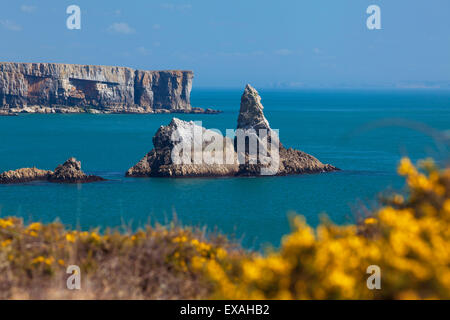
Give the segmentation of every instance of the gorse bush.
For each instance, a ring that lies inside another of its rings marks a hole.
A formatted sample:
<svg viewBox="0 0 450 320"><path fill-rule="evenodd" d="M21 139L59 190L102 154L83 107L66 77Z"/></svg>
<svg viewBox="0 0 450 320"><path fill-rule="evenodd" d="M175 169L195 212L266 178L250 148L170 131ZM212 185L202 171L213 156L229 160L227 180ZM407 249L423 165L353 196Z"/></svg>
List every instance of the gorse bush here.
<svg viewBox="0 0 450 320"><path fill-rule="evenodd" d="M421 162L417 168L407 159L402 159L397 172L407 179L407 194L391 194L377 210L355 225L339 226L325 220L314 230L299 216L292 219L292 232L283 238L279 249L270 249L264 254L246 251L230 243L225 237L215 234L206 236L201 230L174 226L168 227L157 226L134 232L122 233L110 230L100 234L97 229L89 232L67 230L60 223L24 225L22 220L15 217L0 219L0 298L83 298L106 299L198 299L202 298L243 299L450 299L450 168L440 170L430 160ZM66 287L67 265L77 265L81 267L82 290L69 291ZM367 267L377 265L381 271L381 289L370 290L367 286Z"/></svg>
<svg viewBox="0 0 450 320"><path fill-rule="evenodd" d="M212 289L200 279L200 275L187 269L193 256L199 256L213 259L224 256L225 250L232 250L226 239L219 236L211 236L206 240L205 233L200 230L177 227L148 227L135 233L121 233L109 230L101 234L96 230L88 232L66 230L60 223L47 224L35 223L25 226L21 219L13 218L0 219L0 298L26 298L40 299L44 298L117 299L189 299L206 298ZM66 285L66 268L71 264L81 267L82 290L69 291Z"/></svg>
<svg viewBox="0 0 450 320"><path fill-rule="evenodd" d="M450 169L438 170L431 160L420 162L421 173L413 166L409 159L402 159L398 170L399 174L406 177L409 195L406 200L400 194L393 194L387 201L387 205L379 209L358 225L338 226L326 221L314 230L300 217L293 218L293 232L282 239L281 249L263 255L255 254L247 257L221 261L213 260L197 264L215 285L214 297L226 299L240 298L245 299L423 299L450 299ZM369 290L367 286L367 268L372 265L378 266L381 271L381 290Z"/></svg>

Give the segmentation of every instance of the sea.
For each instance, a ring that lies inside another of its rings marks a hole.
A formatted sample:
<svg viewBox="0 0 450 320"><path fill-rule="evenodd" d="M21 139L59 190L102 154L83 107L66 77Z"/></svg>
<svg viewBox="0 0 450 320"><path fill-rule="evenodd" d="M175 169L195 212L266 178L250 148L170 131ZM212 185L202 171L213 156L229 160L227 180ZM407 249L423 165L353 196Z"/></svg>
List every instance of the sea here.
<svg viewBox="0 0 450 320"><path fill-rule="evenodd" d="M242 89L194 89L191 96L192 106L223 110L222 114L110 114L24 114L14 117L0 117L0 172L23 167L35 167L52 170L71 156L81 161L84 172L101 176L109 180L104 182L74 185L37 182L15 185L0 185L0 217L19 216L27 222L45 222L59 221L71 228L91 229L112 227L121 230L141 228L147 224L167 224L174 223L203 228L208 231L222 233L246 247L257 250L271 246L278 247L282 237L290 231L289 218L295 214L302 215L310 225L317 226L324 218L341 225L354 223L367 211L377 207L377 199L385 193L394 190L405 193L405 181L395 173L400 158L408 155L414 162L431 156L441 165L448 164L450 133L450 91L431 90L259 90L267 119L273 129L279 129L280 140L285 146L302 150L343 170L338 172L277 177L207 178L125 178L125 172L152 149L152 137L161 125L167 125L174 116L184 120L201 121L204 127L217 129L225 134L225 129L236 129Z"/></svg>

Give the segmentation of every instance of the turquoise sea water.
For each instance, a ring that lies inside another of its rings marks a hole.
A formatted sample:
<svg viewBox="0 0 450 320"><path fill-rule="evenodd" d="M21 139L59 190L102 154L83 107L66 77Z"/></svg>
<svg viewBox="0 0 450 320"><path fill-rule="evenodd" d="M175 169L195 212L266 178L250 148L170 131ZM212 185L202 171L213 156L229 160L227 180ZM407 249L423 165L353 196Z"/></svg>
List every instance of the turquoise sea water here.
<svg viewBox="0 0 450 320"><path fill-rule="evenodd" d="M218 115L23 115L16 117L0 117L0 171L32 166L48 169L53 169L72 155L81 160L84 171L108 178L106 182L78 185L62 185L39 182L20 185L0 185L0 216L19 215L28 220L48 222L59 218L63 223L84 228L127 225L139 226L151 221L167 222L171 220L175 212L182 224L206 226L243 239L244 246L256 248L265 243L278 245L280 237L289 231L287 213L293 211L304 215L309 223L316 225L324 211L334 221L341 224L355 221L353 207L361 201L370 205L380 192L388 188L402 189L404 181L395 174L395 168L401 156L408 155L414 160L430 156L442 161L448 160L448 149L443 141L435 138L450 129L450 93L435 91L391 91L274 91L260 90L266 115L273 129L279 129L282 143L286 146L300 149L313 155L323 162L332 164L344 170L336 173L281 177L194 179L137 178L124 178L125 171L143 157L152 147L152 137L160 125L167 125L173 116L188 120L201 120L204 126L224 131L236 127L241 90L198 90L192 92L192 105L202 107L214 107L225 111Z"/></svg>

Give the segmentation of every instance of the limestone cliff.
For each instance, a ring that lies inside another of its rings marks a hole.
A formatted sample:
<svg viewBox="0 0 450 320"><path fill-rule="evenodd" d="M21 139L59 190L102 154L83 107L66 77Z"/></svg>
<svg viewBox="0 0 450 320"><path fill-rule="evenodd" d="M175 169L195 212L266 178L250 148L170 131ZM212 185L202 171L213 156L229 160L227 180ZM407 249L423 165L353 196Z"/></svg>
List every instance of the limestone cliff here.
<svg viewBox="0 0 450 320"><path fill-rule="evenodd" d="M8 63L0 63L0 112L4 114L18 112L80 112L89 111L95 113L101 112L110 113L192 112L203 112L201 108L192 108L190 102L193 75L193 71L145 71L122 67L80 65L45 63Z"/></svg>

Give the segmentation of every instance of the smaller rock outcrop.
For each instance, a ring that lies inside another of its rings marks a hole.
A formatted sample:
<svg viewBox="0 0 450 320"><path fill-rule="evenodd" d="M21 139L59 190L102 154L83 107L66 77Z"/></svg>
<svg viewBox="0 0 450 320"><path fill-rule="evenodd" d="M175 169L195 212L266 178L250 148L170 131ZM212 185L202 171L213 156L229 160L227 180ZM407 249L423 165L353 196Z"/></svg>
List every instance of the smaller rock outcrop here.
<svg viewBox="0 0 450 320"><path fill-rule="evenodd" d="M49 176L54 172L46 170L42 170L35 168L20 168L22 169L6 171L0 174L0 184L21 183L40 180L48 180Z"/></svg>
<svg viewBox="0 0 450 320"><path fill-rule="evenodd" d="M106 179L92 175L86 175L81 169L81 162L72 157L63 164L57 167L54 172L49 170L43 170L35 168L23 168L4 172L0 174L0 184L14 184L35 181L46 181L54 183L85 183L99 181L103 181Z"/></svg>

